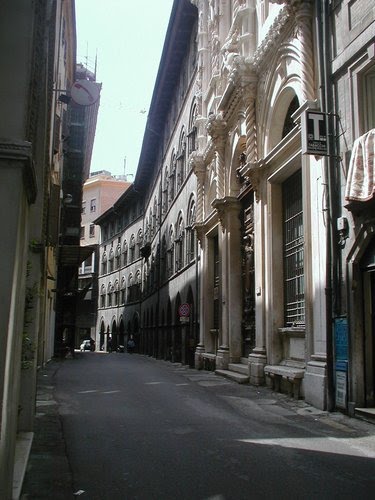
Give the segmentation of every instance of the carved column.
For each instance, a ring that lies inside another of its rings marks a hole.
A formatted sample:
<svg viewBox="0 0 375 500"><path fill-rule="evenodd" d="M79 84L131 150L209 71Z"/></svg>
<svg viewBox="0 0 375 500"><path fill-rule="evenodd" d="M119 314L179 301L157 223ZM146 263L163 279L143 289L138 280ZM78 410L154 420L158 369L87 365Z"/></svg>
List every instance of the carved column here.
<svg viewBox="0 0 375 500"><path fill-rule="evenodd" d="M222 227L221 242L220 251L221 255L221 326L220 345L217 352L216 365L218 369L227 369L229 361L239 361L241 354L241 322L242 316L241 273L241 238L239 214L240 210L240 204L236 198L230 197L226 197L214 201L212 205L216 211Z"/></svg>
<svg viewBox="0 0 375 500"><path fill-rule="evenodd" d="M300 42L301 80L303 96L305 101L314 99L314 72L313 49L312 13L312 4L311 0L307 0L303 1L299 0L292 0L291 5L295 14Z"/></svg>

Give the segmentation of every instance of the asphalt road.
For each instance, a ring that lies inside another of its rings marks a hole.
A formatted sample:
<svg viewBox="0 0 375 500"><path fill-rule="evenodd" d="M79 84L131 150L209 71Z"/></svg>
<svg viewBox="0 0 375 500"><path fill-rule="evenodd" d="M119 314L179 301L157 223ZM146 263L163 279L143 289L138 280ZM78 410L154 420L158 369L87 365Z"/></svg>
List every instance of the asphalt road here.
<svg viewBox="0 0 375 500"><path fill-rule="evenodd" d="M208 372L203 372L135 354L107 354L84 352L68 362L63 363L56 374L55 396L58 401L75 494L83 500L175 500L306 499L371 499L375 497L375 428L370 425L348 424L349 419L318 412L302 402L295 402L268 390L239 385Z"/></svg>

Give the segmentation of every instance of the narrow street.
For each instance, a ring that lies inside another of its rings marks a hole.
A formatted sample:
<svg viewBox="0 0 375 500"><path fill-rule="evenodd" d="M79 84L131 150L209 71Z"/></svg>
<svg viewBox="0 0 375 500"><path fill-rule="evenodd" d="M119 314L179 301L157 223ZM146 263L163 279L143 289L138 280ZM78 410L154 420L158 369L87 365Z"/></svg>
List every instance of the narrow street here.
<svg viewBox="0 0 375 500"><path fill-rule="evenodd" d="M375 427L337 414L329 415L266 389L239 385L208 372L204 372L135 354L105 354L85 352L61 363L54 377L54 398L58 401L68 460L73 478L73 492L80 498L90 500L161 500L184 499L188 500L281 499L373 499L375 484Z"/></svg>

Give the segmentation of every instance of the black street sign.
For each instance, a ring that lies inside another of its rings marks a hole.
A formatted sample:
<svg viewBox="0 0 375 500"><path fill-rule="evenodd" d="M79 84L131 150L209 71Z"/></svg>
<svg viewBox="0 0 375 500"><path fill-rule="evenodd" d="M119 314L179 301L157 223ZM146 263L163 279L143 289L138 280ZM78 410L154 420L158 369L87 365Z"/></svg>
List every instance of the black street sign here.
<svg viewBox="0 0 375 500"><path fill-rule="evenodd" d="M302 153L318 156L328 155L328 142L327 121L327 117L326 113L310 110L306 110L303 115L302 124Z"/></svg>

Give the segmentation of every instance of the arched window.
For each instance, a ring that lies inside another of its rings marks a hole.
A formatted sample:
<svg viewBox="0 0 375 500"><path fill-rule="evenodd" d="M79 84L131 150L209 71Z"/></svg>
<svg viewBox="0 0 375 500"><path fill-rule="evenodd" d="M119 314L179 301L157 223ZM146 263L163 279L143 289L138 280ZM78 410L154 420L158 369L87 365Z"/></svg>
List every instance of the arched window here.
<svg viewBox="0 0 375 500"><path fill-rule="evenodd" d="M168 211L169 203L169 176L168 167L166 167L164 177L164 184L162 190L162 215L163 215Z"/></svg>
<svg viewBox="0 0 375 500"><path fill-rule="evenodd" d="M298 97L295 95L290 104L288 108L284 123L282 134L282 138L286 136L295 126L296 128L296 124L292 118L293 113L299 108L299 104Z"/></svg>
<svg viewBox="0 0 375 500"><path fill-rule="evenodd" d="M106 291L104 283L101 287L100 294L100 307L104 308L105 307Z"/></svg>
<svg viewBox="0 0 375 500"><path fill-rule="evenodd" d="M107 273L107 255L105 251L102 256L101 267L101 274L104 275Z"/></svg>
<svg viewBox="0 0 375 500"><path fill-rule="evenodd" d="M178 153L176 161L176 183L177 191L180 189L185 178L186 151L186 139L184 131L182 131L180 136L179 147Z"/></svg>
<svg viewBox="0 0 375 500"><path fill-rule="evenodd" d="M154 290L155 286L155 258L154 254L152 254L151 259L150 269L149 284L151 290Z"/></svg>
<svg viewBox="0 0 375 500"><path fill-rule="evenodd" d="M132 274L130 274L128 281L128 291L127 295L128 299L128 302L133 302L134 300L134 279Z"/></svg>
<svg viewBox="0 0 375 500"><path fill-rule="evenodd" d="M116 265L116 269L119 269L121 266L121 246L119 243L116 249L115 256Z"/></svg>
<svg viewBox="0 0 375 500"><path fill-rule="evenodd" d="M175 263L175 267L176 273L183 268L185 263L184 261L185 243L185 235L184 224L182 214L180 214L177 223L176 227L175 248L175 256L176 258Z"/></svg>
<svg viewBox="0 0 375 500"><path fill-rule="evenodd" d="M130 262L133 262L135 259L135 236L136 235L132 234L130 240L129 246L130 258Z"/></svg>
<svg viewBox="0 0 375 500"><path fill-rule="evenodd" d="M167 276L170 277L173 275L174 271L174 230L172 224L170 227L168 244L167 253Z"/></svg>
<svg viewBox="0 0 375 500"><path fill-rule="evenodd" d="M135 300L140 300L141 298L141 287L142 281L141 276L141 272L139 269L136 274L135 285Z"/></svg>
<svg viewBox="0 0 375 500"><path fill-rule="evenodd" d="M122 277L121 283L121 287L120 300L121 304L125 304L126 300L126 281L125 277Z"/></svg>
<svg viewBox="0 0 375 500"><path fill-rule="evenodd" d="M165 233L162 238L161 250L160 261L160 278L162 282L166 280L167 278L167 246Z"/></svg>
<svg viewBox="0 0 375 500"><path fill-rule="evenodd" d="M143 241L143 232L140 228L137 234L136 251L136 258L139 258L140 256L140 248L142 247Z"/></svg>
<svg viewBox="0 0 375 500"><path fill-rule="evenodd" d="M153 231L152 232L152 236L154 236L156 232L157 228L157 217L158 209L157 200L155 196L154 200L153 211L152 227Z"/></svg>
<svg viewBox="0 0 375 500"><path fill-rule="evenodd" d="M119 305L119 282L120 281L116 280L114 286L114 305L117 306Z"/></svg>
<svg viewBox="0 0 375 500"><path fill-rule="evenodd" d="M171 162L171 166L169 180L169 193L168 206L173 201L175 197L176 179L176 154L174 153L173 152Z"/></svg>
<svg viewBox="0 0 375 500"><path fill-rule="evenodd" d="M187 262L191 262L195 258L196 246L196 233L194 228L195 220L196 207L194 198L192 197L190 200L188 208L187 225L186 230Z"/></svg>
<svg viewBox="0 0 375 500"><path fill-rule="evenodd" d="M112 248L111 248L109 256L109 273L113 272L114 270L114 253Z"/></svg>
<svg viewBox="0 0 375 500"><path fill-rule="evenodd" d="M197 136L196 119L198 115L198 109L196 104L194 104L191 109L189 124L188 135L187 140L188 138L188 155L189 155L194 151L197 149Z"/></svg>
<svg viewBox="0 0 375 500"><path fill-rule="evenodd" d="M123 248L122 252L123 254L123 265L126 266L128 262L128 245L126 239L123 244Z"/></svg>
<svg viewBox="0 0 375 500"><path fill-rule="evenodd" d="M110 307L112 306L113 298L113 296L114 288L111 282L110 282L107 289L107 306Z"/></svg>

